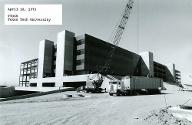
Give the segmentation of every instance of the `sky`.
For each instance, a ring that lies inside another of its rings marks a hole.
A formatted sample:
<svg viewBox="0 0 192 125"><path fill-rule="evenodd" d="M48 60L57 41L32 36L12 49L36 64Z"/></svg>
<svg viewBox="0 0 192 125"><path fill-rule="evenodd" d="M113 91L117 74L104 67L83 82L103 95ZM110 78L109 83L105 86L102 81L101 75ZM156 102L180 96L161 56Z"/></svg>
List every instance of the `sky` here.
<svg viewBox="0 0 192 125"><path fill-rule="evenodd" d="M39 40L48 39L56 42L57 33L65 29L74 32L76 36L86 33L106 41L110 40L111 34L119 20L122 12L128 0L0 0L0 84L11 84L18 85L19 77L20 63L38 57L38 52ZM192 0L135 0L134 6L119 46L136 53L143 51L151 51L154 55L154 60L164 64L174 63L177 69L181 71L183 84L192 84L192 79L188 76L192 74L192 12ZM4 4L20 4L33 4L31 3L39 4L63 4L63 25L41 26L12 26L4 25L3 17L4 15Z"/></svg>

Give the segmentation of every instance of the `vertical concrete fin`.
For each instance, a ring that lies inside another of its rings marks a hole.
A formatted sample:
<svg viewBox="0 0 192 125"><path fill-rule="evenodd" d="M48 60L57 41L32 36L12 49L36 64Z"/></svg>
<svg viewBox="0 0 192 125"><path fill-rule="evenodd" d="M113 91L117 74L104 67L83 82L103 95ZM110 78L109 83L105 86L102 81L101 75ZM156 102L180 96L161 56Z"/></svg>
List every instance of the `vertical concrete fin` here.
<svg viewBox="0 0 192 125"><path fill-rule="evenodd" d="M41 83L43 76L43 72L44 58L45 43L45 40L41 40L43 41L40 41L39 45L39 49L38 62L38 77L37 75L38 80L37 87L42 87L42 81Z"/></svg>
<svg viewBox="0 0 192 125"><path fill-rule="evenodd" d="M168 64L166 65L168 70L170 70L167 72L171 73L172 77L174 81L176 80L175 71L175 64L171 63L172 64Z"/></svg>
<svg viewBox="0 0 192 125"><path fill-rule="evenodd" d="M40 40L39 49L38 64L38 82L37 86L40 87L41 87L42 83L42 78L48 74L52 74L53 71L52 70L53 56L54 42L47 40L42 40L41 42Z"/></svg>
<svg viewBox="0 0 192 125"><path fill-rule="evenodd" d="M139 53L139 54L142 58L146 65L149 71L149 75L150 77L154 77L154 71L153 58L153 53L151 52L143 52Z"/></svg>
<svg viewBox="0 0 192 125"><path fill-rule="evenodd" d="M58 33L57 36L57 47L56 64L56 76L58 80L58 82L57 84L62 84L60 83L59 82L60 80L58 79L62 79L65 74L64 70L71 71L73 70L74 63L73 65L73 55L74 55L73 53L74 49L73 51L74 45L74 38L75 34L72 32L65 30L63 31Z"/></svg>

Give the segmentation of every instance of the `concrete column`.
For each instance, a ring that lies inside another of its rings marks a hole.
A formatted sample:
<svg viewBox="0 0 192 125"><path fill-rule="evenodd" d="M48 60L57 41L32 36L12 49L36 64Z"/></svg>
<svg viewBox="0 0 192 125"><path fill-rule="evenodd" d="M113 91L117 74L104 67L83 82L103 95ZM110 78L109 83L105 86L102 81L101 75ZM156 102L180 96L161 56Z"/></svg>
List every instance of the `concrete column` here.
<svg viewBox="0 0 192 125"><path fill-rule="evenodd" d="M176 74L175 69L176 71L175 66L175 64L173 64L173 71L174 81L176 81Z"/></svg>
<svg viewBox="0 0 192 125"><path fill-rule="evenodd" d="M168 69L171 74L174 81L176 81L175 67L175 64L171 63L172 64L168 64L166 65Z"/></svg>
<svg viewBox="0 0 192 125"><path fill-rule="evenodd" d="M142 58L146 65L149 71L149 77L154 77L154 71L153 58L153 53L151 52L143 52L139 53L139 54Z"/></svg>
<svg viewBox="0 0 192 125"><path fill-rule="evenodd" d="M45 40L41 40L43 41L40 41L39 45L39 49L38 64L38 73L37 80L38 78L37 83L37 87L42 87L42 83L43 73L44 57L45 45Z"/></svg>
<svg viewBox="0 0 192 125"><path fill-rule="evenodd" d="M64 71L67 70L73 70L73 53L74 49L73 51L74 38L75 34L71 32L65 30L63 31L59 33L58 32L57 39L57 47L56 64L56 77L57 81L56 86L61 86L63 85L62 80L63 76L65 75Z"/></svg>
<svg viewBox="0 0 192 125"><path fill-rule="evenodd" d="M41 42L40 40L39 49L38 65L38 78L37 76L38 80L37 87L42 87L42 81L43 77L46 73L50 73L50 74L52 73L53 53L54 46L54 42L47 40L42 40Z"/></svg>

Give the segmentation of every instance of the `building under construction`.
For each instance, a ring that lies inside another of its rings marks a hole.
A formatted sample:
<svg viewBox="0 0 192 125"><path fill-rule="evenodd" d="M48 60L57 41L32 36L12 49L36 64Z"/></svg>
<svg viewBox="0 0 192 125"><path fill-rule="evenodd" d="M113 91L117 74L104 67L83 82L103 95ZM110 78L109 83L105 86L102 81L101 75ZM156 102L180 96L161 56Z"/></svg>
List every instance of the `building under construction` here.
<svg viewBox="0 0 192 125"><path fill-rule="evenodd" d="M64 30L57 35L57 42L55 45L53 41L48 40L44 40L40 41L39 48L39 54L37 59L35 59L21 63L19 82L19 86L32 87L52 87L75 86L80 86L85 84L88 75L96 73L104 74L108 74L116 76L127 76L125 75L134 76L138 76L153 77L162 78L163 81L175 84L179 84L181 79L180 75L180 71L176 70L175 66L174 64L167 66L153 60L153 52L143 52L139 54L134 53L109 43L94 37L86 34L79 36L75 36L75 33ZM107 70L102 70L108 56L110 49L116 47L110 62L110 68Z"/></svg>

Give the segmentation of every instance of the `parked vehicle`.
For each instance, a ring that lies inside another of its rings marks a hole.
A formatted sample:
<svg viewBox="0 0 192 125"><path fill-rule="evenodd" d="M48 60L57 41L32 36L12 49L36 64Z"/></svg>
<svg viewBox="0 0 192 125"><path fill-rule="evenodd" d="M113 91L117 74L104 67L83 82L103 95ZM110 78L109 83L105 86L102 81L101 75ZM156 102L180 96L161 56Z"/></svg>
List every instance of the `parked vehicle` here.
<svg viewBox="0 0 192 125"><path fill-rule="evenodd" d="M145 91L149 93L155 93L153 94L160 93L161 91L162 86L163 88L163 83L162 79L156 78L152 78L137 76L133 76L131 77L128 76L124 77L120 80L111 80L109 83L110 87L109 94L112 96L114 94L118 95L116 96L123 95L131 95L136 94L142 91Z"/></svg>

